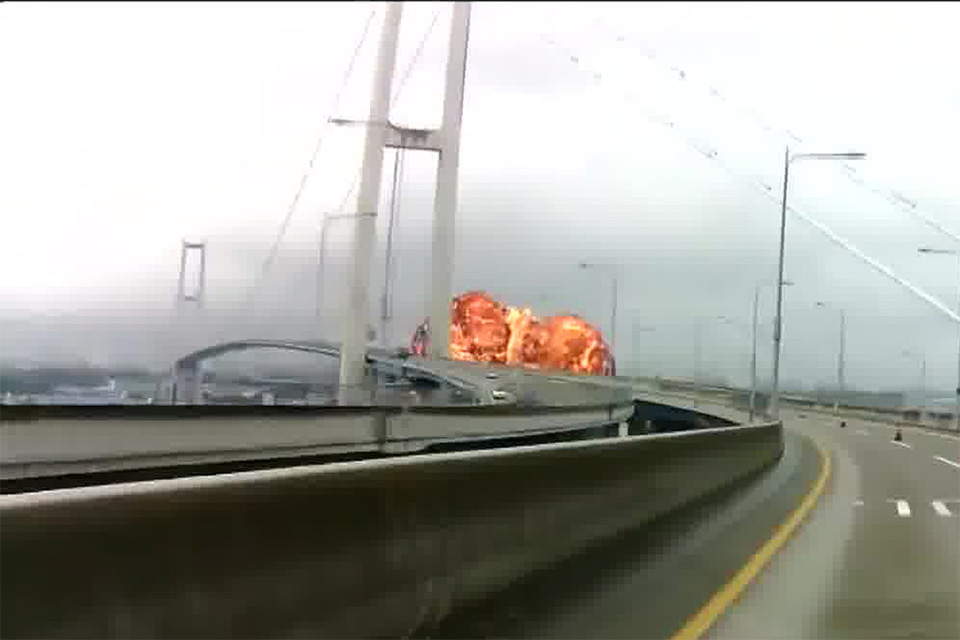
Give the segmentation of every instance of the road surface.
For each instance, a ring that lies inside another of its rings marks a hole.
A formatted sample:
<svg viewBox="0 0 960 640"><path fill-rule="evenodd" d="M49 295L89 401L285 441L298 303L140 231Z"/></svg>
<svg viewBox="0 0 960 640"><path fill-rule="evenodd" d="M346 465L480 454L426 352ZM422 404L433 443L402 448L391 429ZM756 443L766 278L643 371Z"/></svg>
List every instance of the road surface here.
<svg viewBox="0 0 960 640"><path fill-rule="evenodd" d="M950 435L904 428L902 443L893 442L894 426L850 419L845 429L838 428L839 421L810 415L805 419L794 419L791 424L799 432L822 443L833 454L833 485L792 545L787 546L733 609L704 637L718 640L751 637L849 639L926 638L937 640L960 637L960 440ZM803 589L811 581L816 581L818 590Z"/></svg>
<svg viewBox="0 0 960 640"><path fill-rule="evenodd" d="M650 529L574 558L452 619L430 637L569 638L703 638L712 640L805 639L960 638L960 439L947 435L904 428L904 444L892 443L893 426L851 419L842 431L834 418L785 410L786 452L780 464L718 501L696 506ZM758 562L753 556L767 544L816 487L818 480L826 480L824 491L800 526L742 592L735 580ZM708 622L705 632L698 633L692 622ZM829 477L825 476L825 454L829 455Z"/></svg>

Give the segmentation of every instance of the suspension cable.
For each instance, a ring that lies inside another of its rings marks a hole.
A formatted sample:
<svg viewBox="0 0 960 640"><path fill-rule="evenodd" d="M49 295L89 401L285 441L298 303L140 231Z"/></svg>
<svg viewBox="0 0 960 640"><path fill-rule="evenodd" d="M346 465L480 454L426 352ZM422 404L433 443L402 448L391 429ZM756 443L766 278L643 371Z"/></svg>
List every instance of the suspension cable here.
<svg viewBox="0 0 960 640"><path fill-rule="evenodd" d="M831 241L906 289L954 321L960 323L960 313L956 313L936 298L896 274L892 270L862 251L817 220L793 206L786 206L787 210L817 230ZM642 114L651 122L671 130L678 137L710 161L719 166L728 176L757 190L766 197L779 203L780 199L774 192L771 186L754 178L747 177L736 171L721 159L719 152L713 147L693 138L686 136L671 119L654 113L641 106L633 104L634 109ZM603 74L586 69L580 58L551 38L544 38L547 44L563 53L576 68L589 76L595 84L602 84ZM633 103L632 94L623 96Z"/></svg>
<svg viewBox="0 0 960 640"><path fill-rule="evenodd" d="M874 195L885 200L894 207L915 218L956 242L960 242L960 235L949 230L920 211L916 202L905 197L896 191L888 189L885 194L880 188L871 185L855 175L856 169L846 163L839 163L846 178L856 185L865 189ZM687 70L667 61L658 52L648 45L619 34L595 17L594 23L619 43L626 44L637 51L651 63L665 69L673 77L687 84L695 84ZM768 134L777 134L798 143L804 143L804 139L789 129L772 125L753 107L733 104L715 85L704 81L704 86L710 97L731 109L739 111L749 120ZM834 171L839 169L831 167Z"/></svg>
<svg viewBox="0 0 960 640"><path fill-rule="evenodd" d="M248 293L244 306L250 303L265 279L277 256L279 248L288 228L293 215L299 203L322 147L330 116L324 120L315 146L307 167L301 177L298 187L282 221L276 237L267 256L262 265L256 281ZM367 38L372 22L378 10L373 9L368 16L361 35L354 49L343 77L328 112L331 115L337 111L343 94L352 75L361 50Z"/></svg>
<svg viewBox="0 0 960 640"><path fill-rule="evenodd" d="M391 110L395 107L402 93L403 89L410 77L433 31L439 17L441 11L434 11L432 19L412 58L399 82L390 104ZM341 200L337 210L343 212L359 185L362 168L358 168L353 181L350 187Z"/></svg>

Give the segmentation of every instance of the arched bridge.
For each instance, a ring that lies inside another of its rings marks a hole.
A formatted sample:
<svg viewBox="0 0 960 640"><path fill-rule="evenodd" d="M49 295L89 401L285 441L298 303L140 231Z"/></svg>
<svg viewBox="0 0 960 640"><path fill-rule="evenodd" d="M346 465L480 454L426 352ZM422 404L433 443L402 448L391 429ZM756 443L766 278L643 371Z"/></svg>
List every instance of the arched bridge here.
<svg viewBox="0 0 960 640"><path fill-rule="evenodd" d="M203 361L229 353L263 348L312 353L339 358L340 352L340 344L335 342L319 340L315 341L286 341L262 339L246 339L226 342L206 347L191 353L177 360L174 367L178 370L194 369Z"/></svg>
<svg viewBox="0 0 960 640"><path fill-rule="evenodd" d="M532 401L549 404L576 404L581 401L606 402L611 393L632 394L632 386L624 381L611 378L555 375L503 366L491 366L487 364L446 359L429 359L411 356L408 349L368 346L366 359L371 368L410 381L421 381L462 390L480 404L499 404L505 402L515 402L518 393ZM340 358L340 343L326 340L297 340L247 339L226 342L200 349L177 360L173 372L173 386L169 394L172 402L193 404L201 401L200 362L229 353L262 348L304 352Z"/></svg>
<svg viewBox="0 0 960 640"><path fill-rule="evenodd" d="M340 342L321 340L309 340L246 339L221 343L200 349L178 359L173 367L174 379L173 401L186 400L191 403L199 400L200 383L199 366L203 361L230 353L262 348L304 352L340 358ZM408 360L409 351L402 348L371 347L367 348L367 362L373 366L409 380L422 380L462 389L487 400L487 396L492 396L492 390L485 389L484 378L475 372L464 372L452 362L427 360L419 358Z"/></svg>

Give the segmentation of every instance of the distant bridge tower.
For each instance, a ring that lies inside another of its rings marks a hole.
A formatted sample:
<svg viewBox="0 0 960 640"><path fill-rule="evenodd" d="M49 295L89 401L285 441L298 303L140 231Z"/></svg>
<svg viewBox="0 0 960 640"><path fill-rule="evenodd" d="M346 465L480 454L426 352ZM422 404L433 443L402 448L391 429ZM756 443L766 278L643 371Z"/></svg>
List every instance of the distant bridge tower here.
<svg viewBox="0 0 960 640"><path fill-rule="evenodd" d="M378 206L385 148L431 151L439 154L433 230L430 305L429 312L430 326L435 328L427 354L434 358L447 358L452 290L460 138L471 5L467 2L454 2L453 7L442 121L439 130L416 130L394 126L389 120L389 105L403 3L388 2L379 51L367 128L360 185L358 194L353 253L353 271L343 315L343 341L341 354L340 385L346 389L363 383L366 351L365 334L370 312L369 293L372 255L376 234L375 218Z"/></svg>
<svg viewBox="0 0 960 640"><path fill-rule="evenodd" d="M206 290L206 241L192 242L183 239L182 243L177 298L177 307L178 315L182 315L191 304L198 310L202 310L205 304ZM199 252L199 276L196 287L193 293L188 293L186 277L188 258L191 250Z"/></svg>
<svg viewBox="0 0 960 640"><path fill-rule="evenodd" d="M180 267L173 325L175 338L172 342L173 351L170 355L177 359L200 346L197 342L198 334L202 335L203 321L203 314L206 304L206 241L192 242L183 239L181 249ZM173 403L184 403L195 404L201 402L203 375L202 365L186 369L172 371L172 388L169 396ZM188 265L191 252L198 254L198 269L196 278L190 278L188 286Z"/></svg>

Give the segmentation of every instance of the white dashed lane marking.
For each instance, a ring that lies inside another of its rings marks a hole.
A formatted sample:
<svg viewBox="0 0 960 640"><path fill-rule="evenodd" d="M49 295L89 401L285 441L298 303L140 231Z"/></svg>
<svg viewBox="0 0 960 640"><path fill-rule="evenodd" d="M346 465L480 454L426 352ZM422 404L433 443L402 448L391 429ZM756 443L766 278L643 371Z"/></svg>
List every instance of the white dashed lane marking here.
<svg viewBox="0 0 960 640"><path fill-rule="evenodd" d="M870 433L865 430L861 429L857 429L857 433L861 435L868 436L869 434Z"/></svg>
<svg viewBox="0 0 960 640"><path fill-rule="evenodd" d="M896 505L898 516L903 517L911 517L911 510L909 504L906 500L896 500Z"/></svg>
<svg viewBox="0 0 960 640"><path fill-rule="evenodd" d="M960 463L935 455L934 458L942 462L952 466L956 468L960 469Z"/></svg>
<svg viewBox="0 0 960 640"><path fill-rule="evenodd" d="M892 441L893 444L910 449L912 448L911 445L904 443L905 442Z"/></svg>
<svg viewBox="0 0 960 640"><path fill-rule="evenodd" d="M946 517L950 517L954 514L947 508L943 501L933 501L931 504L938 515Z"/></svg>
<svg viewBox="0 0 960 640"><path fill-rule="evenodd" d="M960 516L960 499L945 499L935 500L929 503L936 515L943 517L951 517ZM898 499L889 499L885 501L888 505L895 505L896 513L898 517L908 518L914 515L908 500ZM869 509L863 500L856 500L853 504L854 507L861 507ZM884 511L892 514L892 510L887 511L888 507L884 507ZM954 505L952 509L946 505Z"/></svg>

